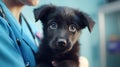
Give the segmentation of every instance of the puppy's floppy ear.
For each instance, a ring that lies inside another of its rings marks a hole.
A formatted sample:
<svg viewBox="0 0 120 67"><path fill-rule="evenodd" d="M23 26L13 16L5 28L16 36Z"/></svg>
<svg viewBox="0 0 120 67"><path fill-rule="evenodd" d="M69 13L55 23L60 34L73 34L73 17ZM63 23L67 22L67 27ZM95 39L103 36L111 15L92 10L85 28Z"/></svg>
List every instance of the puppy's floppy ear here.
<svg viewBox="0 0 120 67"><path fill-rule="evenodd" d="M38 21L40 18L41 21L45 20L50 12L53 11L55 6L54 7L51 3L50 5L44 5L38 8L34 9L35 20Z"/></svg>
<svg viewBox="0 0 120 67"><path fill-rule="evenodd" d="M82 20L84 25L88 27L89 32L91 32L93 28L95 23L92 19L93 18L90 18L87 14L82 12L78 12L80 18L83 18L80 20Z"/></svg>

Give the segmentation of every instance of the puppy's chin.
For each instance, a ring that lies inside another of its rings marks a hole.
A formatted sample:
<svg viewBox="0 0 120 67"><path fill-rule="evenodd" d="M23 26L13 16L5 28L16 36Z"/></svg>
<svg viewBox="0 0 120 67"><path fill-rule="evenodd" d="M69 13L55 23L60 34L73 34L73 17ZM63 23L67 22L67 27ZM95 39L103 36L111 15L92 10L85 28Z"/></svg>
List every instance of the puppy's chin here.
<svg viewBox="0 0 120 67"><path fill-rule="evenodd" d="M61 48L52 48L53 53L56 55L64 54L68 52L72 49L72 46L67 46L69 47Z"/></svg>
<svg viewBox="0 0 120 67"><path fill-rule="evenodd" d="M53 49L53 53L56 55L64 54L68 52L68 50L63 50Z"/></svg>

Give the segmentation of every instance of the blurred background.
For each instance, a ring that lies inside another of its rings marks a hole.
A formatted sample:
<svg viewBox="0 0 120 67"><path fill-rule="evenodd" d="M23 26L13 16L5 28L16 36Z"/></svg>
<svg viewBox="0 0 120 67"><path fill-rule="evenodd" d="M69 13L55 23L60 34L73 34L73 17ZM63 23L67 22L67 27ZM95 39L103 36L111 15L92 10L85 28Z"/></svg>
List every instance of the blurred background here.
<svg viewBox="0 0 120 67"><path fill-rule="evenodd" d="M78 9L84 12L85 12L96 22L93 30L91 34L86 27L85 29L84 29L80 38L79 41L81 44L80 49L81 47L80 55L86 57L88 59L89 63L89 67L120 67L120 0L40 0L40 4L38 6L34 7L30 7L26 6L23 10L23 13L27 19L28 20L33 23L35 22L33 13L33 9L44 4L52 4L60 6L66 6ZM34 24L38 25L37 26L40 32L42 33L42 25L39 23L40 21Z"/></svg>

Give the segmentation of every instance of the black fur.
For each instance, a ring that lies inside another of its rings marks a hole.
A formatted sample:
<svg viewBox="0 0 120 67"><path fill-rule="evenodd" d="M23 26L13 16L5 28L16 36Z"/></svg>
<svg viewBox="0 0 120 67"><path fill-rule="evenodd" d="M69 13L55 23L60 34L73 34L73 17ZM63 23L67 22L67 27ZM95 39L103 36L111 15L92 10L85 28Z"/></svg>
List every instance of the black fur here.
<svg viewBox="0 0 120 67"><path fill-rule="evenodd" d="M81 30L86 27L88 27L89 31L91 32L94 25L94 23L91 18L86 15L85 13L81 12L78 10L71 8L67 7L63 7L51 5L44 5L34 10L35 17L36 21L41 20L43 25L44 38L42 40L42 44L40 44L39 48L39 52L38 52L36 57L37 67L53 67L52 62L53 60L55 63L56 67L79 67L79 45L78 40L81 33Z"/></svg>

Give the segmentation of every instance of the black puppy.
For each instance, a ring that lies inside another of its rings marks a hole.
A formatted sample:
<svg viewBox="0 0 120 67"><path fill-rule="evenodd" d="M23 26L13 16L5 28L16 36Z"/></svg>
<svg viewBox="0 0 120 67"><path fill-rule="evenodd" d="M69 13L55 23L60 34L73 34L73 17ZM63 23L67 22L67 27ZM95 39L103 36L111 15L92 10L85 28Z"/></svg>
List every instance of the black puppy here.
<svg viewBox="0 0 120 67"><path fill-rule="evenodd" d="M93 27L94 23L91 18L90 18L85 14L79 11L72 8L56 6L52 5L44 5L34 10L35 17L36 21L41 20L43 24L44 39L43 37L42 42L42 44L40 44L39 51L39 53L37 55L36 61L38 65L36 66L41 67L53 67L52 62L53 60L55 63L56 67L79 67L79 46L78 39L81 33L81 30L87 26L90 32L91 32Z"/></svg>

